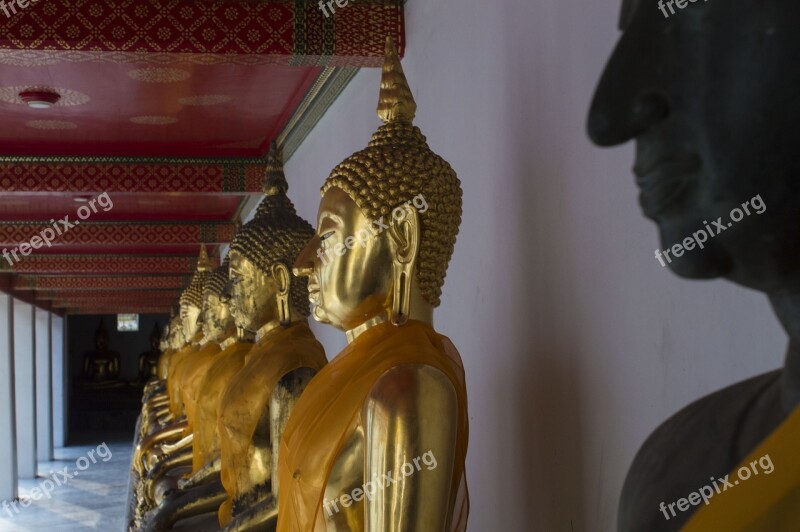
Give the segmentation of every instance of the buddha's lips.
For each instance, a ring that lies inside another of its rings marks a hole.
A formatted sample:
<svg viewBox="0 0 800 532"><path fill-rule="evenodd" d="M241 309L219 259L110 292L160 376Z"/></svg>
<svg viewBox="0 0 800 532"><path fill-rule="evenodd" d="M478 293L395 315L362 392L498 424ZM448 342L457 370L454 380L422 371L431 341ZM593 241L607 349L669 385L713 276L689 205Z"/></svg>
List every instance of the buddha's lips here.
<svg viewBox="0 0 800 532"><path fill-rule="evenodd" d="M680 197L690 182L690 175L701 168L699 157L693 155L685 158L664 158L643 162L637 159L634 169L637 184L641 190L640 203L646 215L653 217Z"/></svg>

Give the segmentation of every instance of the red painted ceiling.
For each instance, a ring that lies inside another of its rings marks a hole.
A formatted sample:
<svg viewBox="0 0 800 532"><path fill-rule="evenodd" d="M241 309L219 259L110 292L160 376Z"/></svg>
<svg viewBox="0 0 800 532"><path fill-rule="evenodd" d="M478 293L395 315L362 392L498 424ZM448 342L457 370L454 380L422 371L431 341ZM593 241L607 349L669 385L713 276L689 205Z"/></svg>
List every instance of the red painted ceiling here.
<svg viewBox="0 0 800 532"><path fill-rule="evenodd" d="M0 71L0 113L3 118L0 139L3 154L11 155L208 156L261 156L283 127L321 70L316 67L295 67L279 65L196 65L176 62L165 67L141 64L97 62L71 63L66 61L40 67L4 66ZM19 91L43 86L61 95L61 101L50 109L31 109L18 98Z"/></svg>
<svg viewBox="0 0 800 532"><path fill-rule="evenodd" d="M193 272L201 243L207 243L214 262L219 262L219 247L230 241L245 200L260 194L266 151L285 129L330 104L316 86L324 67L380 67L387 35L393 37L401 53L405 49L402 0L370 0L339 9L335 18L326 19L315 3L296 0L45 0L21 9L10 18L0 14L0 250L22 246L51 219L75 218L82 201L107 191L114 207L93 213L78 230L12 265L0 257L0 289L44 308L53 308L53 293L62 293L57 303L75 313L133 311L130 301L153 301L155 307L140 306L142 312L164 311ZM32 90L56 92L61 99L49 109L30 109L18 93ZM318 99L301 106L313 87Z"/></svg>

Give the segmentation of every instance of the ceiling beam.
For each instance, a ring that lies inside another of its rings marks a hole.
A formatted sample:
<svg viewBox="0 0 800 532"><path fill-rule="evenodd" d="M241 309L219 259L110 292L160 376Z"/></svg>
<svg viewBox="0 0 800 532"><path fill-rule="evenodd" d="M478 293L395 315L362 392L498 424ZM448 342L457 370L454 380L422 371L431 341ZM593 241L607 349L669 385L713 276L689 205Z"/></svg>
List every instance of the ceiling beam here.
<svg viewBox="0 0 800 532"><path fill-rule="evenodd" d="M193 256L149 256L109 255L105 256L83 255L30 255L17 262L12 260L13 266L9 265L9 259L0 261L1 269L10 270L18 274L107 274L111 272L118 274L185 274L194 272L197 264L197 258ZM219 265L219 259L211 256L210 260L212 268Z"/></svg>
<svg viewBox="0 0 800 532"><path fill-rule="evenodd" d="M127 245L198 244L222 244L229 243L235 234L236 226L232 223L105 223L82 222L78 225L74 219L69 231L61 232L61 226L58 222L54 224L34 222L17 222L13 221L0 223L0 246L15 246L25 243L30 243L33 237L41 236L46 229L56 237L51 245L82 244L123 246ZM54 231L60 231L60 235L56 236Z"/></svg>
<svg viewBox="0 0 800 532"><path fill-rule="evenodd" d="M80 314L110 314L127 313L150 314L168 314L172 311L170 306L162 306L154 305L148 306L132 305L130 306L118 305L116 306L94 306L65 309L65 314L71 315Z"/></svg>
<svg viewBox="0 0 800 532"><path fill-rule="evenodd" d="M95 307L102 306L106 307L121 306L127 307L136 306L164 306L168 307L178 303L178 298L135 298L125 299L100 297L96 298L87 297L79 299L58 299L52 300L52 308L76 308Z"/></svg>
<svg viewBox="0 0 800 532"><path fill-rule="evenodd" d="M173 299L177 300L181 294L180 290L171 289L167 290L94 290L90 291L80 290L51 290L37 291L35 295L38 300L76 300L92 298L124 300L133 299Z"/></svg>
<svg viewBox="0 0 800 532"><path fill-rule="evenodd" d="M266 167L266 160L262 158L184 158L108 157L14 156L0 156L0 189L5 193L44 193L65 192L91 194L112 193L173 193L218 194L222 193L251 194L261 193Z"/></svg>
<svg viewBox="0 0 800 532"><path fill-rule="evenodd" d="M161 67L179 62L193 62L198 65L219 64L271 64L329 66L379 66L383 63L385 37L393 36L401 54L405 44L403 6L402 0L354 0L342 7L334 6L327 17L317 2L302 0L275 0L268 2L229 0L182 2L171 0L149 0L145 2L113 0L91 4L95 9L87 9L84 0L48 0L46 4L31 5L23 9L11 3L14 24L6 24L0 42L0 58L2 62L35 65L55 61L97 61L151 64ZM50 12L45 17L42 11L46 5Z"/></svg>
<svg viewBox="0 0 800 532"><path fill-rule="evenodd" d="M94 290L183 289L188 283L189 275L179 276L46 276L16 275L13 280L12 286L14 290L49 290L56 291L67 290L71 291L78 290L90 291Z"/></svg>

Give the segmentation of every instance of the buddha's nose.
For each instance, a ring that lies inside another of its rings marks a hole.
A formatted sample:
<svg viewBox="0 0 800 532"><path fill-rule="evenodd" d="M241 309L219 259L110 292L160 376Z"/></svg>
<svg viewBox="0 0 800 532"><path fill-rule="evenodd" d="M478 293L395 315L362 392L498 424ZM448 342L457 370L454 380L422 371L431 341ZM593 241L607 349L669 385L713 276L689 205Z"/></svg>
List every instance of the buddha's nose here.
<svg viewBox="0 0 800 532"><path fill-rule="evenodd" d="M621 38L608 61L594 94L587 121L587 132L592 141L599 146L611 146L624 143L636 137L646 130L667 118L671 112L671 106L664 78L665 74L671 67L660 48L652 47L644 50L641 44L642 36L635 32L626 31Z"/></svg>
<svg viewBox="0 0 800 532"><path fill-rule="evenodd" d="M319 237L314 235L297 257L292 269L293 274L298 277L308 277L313 273L314 263L314 256L315 250L319 248L320 244Z"/></svg>

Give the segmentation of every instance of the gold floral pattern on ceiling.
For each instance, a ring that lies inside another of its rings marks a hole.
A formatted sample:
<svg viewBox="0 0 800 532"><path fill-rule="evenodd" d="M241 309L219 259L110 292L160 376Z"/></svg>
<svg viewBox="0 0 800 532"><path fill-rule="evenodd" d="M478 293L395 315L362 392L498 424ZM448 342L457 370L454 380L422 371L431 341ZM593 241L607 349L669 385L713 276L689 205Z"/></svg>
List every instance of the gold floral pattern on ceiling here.
<svg viewBox="0 0 800 532"><path fill-rule="evenodd" d="M197 95L199 96L184 97L179 99L180 103L187 106L207 106L220 105L231 101L231 97L226 95Z"/></svg>
<svg viewBox="0 0 800 532"><path fill-rule="evenodd" d="M76 129L77 125L71 122L56 120L34 120L26 122L27 126L34 129L45 130L67 130Z"/></svg>
<svg viewBox="0 0 800 532"><path fill-rule="evenodd" d="M147 83L172 83L186 80L191 77L191 73L185 70L173 68L147 67L149 68L135 69L128 72L128 76L135 80Z"/></svg>
<svg viewBox="0 0 800 532"><path fill-rule="evenodd" d="M27 105L19 96L19 93L26 91L32 91L55 92L60 96L59 100L53 106L60 107L82 105L87 103L91 100L89 96L81 92L66 88L41 85L6 86L0 87L0 101L7 103L22 105Z"/></svg>
<svg viewBox="0 0 800 532"><path fill-rule="evenodd" d="M143 125L168 125L173 124L178 122L178 118L163 116L137 116L130 119L132 123Z"/></svg>

